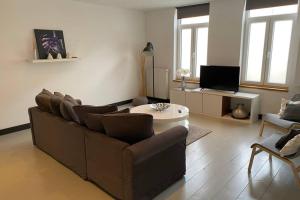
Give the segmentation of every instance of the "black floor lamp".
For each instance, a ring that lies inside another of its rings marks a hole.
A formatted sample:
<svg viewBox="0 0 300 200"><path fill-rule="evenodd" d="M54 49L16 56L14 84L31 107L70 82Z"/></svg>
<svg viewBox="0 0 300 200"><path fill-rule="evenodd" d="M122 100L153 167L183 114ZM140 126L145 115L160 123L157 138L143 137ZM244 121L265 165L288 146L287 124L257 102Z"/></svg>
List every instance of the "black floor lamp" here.
<svg viewBox="0 0 300 200"><path fill-rule="evenodd" d="M155 93L154 78L155 78L154 75L154 48L152 43L150 42L148 42L146 46L143 50L143 54L147 56L152 56L153 62L152 60L153 64L152 62L153 66L152 65L153 70L153 75L152 73L153 77L153 87L152 85L153 89L153 97L155 97Z"/></svg>

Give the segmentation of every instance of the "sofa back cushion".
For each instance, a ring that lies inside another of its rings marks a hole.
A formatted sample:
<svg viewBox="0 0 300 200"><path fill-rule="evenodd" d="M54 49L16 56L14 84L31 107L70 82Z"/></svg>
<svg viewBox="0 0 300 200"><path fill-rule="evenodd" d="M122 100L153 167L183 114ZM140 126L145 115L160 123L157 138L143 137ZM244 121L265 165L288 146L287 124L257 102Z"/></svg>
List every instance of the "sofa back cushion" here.
<svg viewBox="0 0 300 200"><path fill-rule="evenodd" d="M77 105L79 106L74 106L73 108L78 117L80 125L86 125L85 122L85 118L86 120L87 116L89 113L94 114L102 114L114 112L118 110L117 106L110 105L104 106L100 106L82 105Z"/></svg>
<svg viewBox="0 0 300 200"><path fill-rule="evenodd" d="M60 112L64 119L70 121L78 122L79 124L79 121L78 117L73 108L74 106L81 105L81 101L77 99L75 99L69 95L66 95L60 105Z"/></svg>
<svg viewBox="0 0 300 200"><path fill-rule="evenodd" d="M54 92L54 95L52 95L50 100L51 110L54 115L61 116L60 108L60 104L61 104L64 98L64 95L58 92Z"/></svg>
<svg viewBox="0 0 300 200"><path fill-rule="evenodd" d="M51 112L51 98L53 95L51 92L45 89L43 89L35 98L35 100L38 106L42 111Z"/></svg>
<svg viewBox="0 0 300 200"><path fill-rule="evenodd" d="M105 114L101 114L87 113L86 118L84 120L84 125L85 123L87 127L92 130L95 131L103 133L105 133L105 131L102 120L105 115ZM123 110L107 113L106 114L114 114L129 113L130 110L128 108Z"/></svg>
<svg viewBox="0 0 300 200"><path fill-rule="evenodd" d="M107 115L103 116L102 120L105 131L108 136L115 138L130 144L134 144L138 142L151 137L154 135L153 126L153 116L148 114L114 114L112 115Z"/></svg>

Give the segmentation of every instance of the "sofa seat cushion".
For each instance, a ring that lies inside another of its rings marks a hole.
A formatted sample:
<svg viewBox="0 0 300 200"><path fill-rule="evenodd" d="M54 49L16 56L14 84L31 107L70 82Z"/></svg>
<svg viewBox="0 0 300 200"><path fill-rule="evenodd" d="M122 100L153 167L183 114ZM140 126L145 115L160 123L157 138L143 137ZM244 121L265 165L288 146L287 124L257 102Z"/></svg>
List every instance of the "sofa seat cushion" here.
<svg viewBox="0 0 300 200"><path fill-rule="evenodd" d="M87 113L86 118L84 120L84 124L91 130L103 133L105 133L105 131L102 120L105 115L106 114L101 114ZM113 112L105 113L108 114L113 114L128 113L131 111L128 108L123 110Z"/></svg>
<svg viewBox="0 0 300 200"><path fill-rule="evenodd" d="M117 106L110 105L104 106L100 106L82 105L77 105L79 106L74 106L73 108L77 115L79 120L79 123L82 125L86 125L85 122L84 122L87 117L87 114L91 113L94 114L103 114L117 111L118 110Z"/></svg>
<svg viewBox="0 0 300 200"><path fill-rule="evenodd" d="M268 113L269 114L265 114L263 120L276 125L287 129L291 128L294 124L297 124L297 122L290 121L286 120L280 118L280 116L276 114L272 114Z"/></svg>
<svg viewBox="0 0 300 200"><path fill-rule="evenodd" d="M153 116L148 114L135 114L129 113L131 114L121 114L105 115L102 120L105 131L108 136L115 138L130 144L134 144L143 140L151 137L154 135L153 126Z"/></svg>

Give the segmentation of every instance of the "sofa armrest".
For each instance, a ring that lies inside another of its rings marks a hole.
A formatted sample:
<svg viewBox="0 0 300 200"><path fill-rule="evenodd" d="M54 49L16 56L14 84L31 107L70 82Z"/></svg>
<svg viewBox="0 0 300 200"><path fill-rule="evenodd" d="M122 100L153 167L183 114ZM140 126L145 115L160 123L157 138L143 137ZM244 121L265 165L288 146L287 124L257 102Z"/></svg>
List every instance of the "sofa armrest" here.
<svg viewBox="0 0 300 200"><path fill-rule="evenodd" d="M30 107L28 110L30 125L31 133L32 137L33 145L36 145L35 137L34 133L34 129L33 122L32 112L35 112L33 111L39 108L37 107Z"/></svg>
<svg viewBox="0 0 300 200"><path fill-rule="evenodd" d="M185 161L186 138L188 132L186 128L182 126L178 126L126 148L123 155L124 163L124 171L125 199L151 199L162 191L181 178L185 173L186 168Z"/></svg>
<svg viewBox="0 0 300 200"><path fill-rule="evenodd" d="M185 141L187 136L187 132L188 132L186 128L182 126L179 126L172 128L164 132L147 139L133 145L127 148L127 155L133 156L133 157L135 164L137 164L162 151L178 143L179 142Z"/></svg>
<svg viewBox="0 0 300 200"><path fill-rule="evenodd" d="M113 138L108 137L104 134L88 130L85 133L86 155L87 169L87 173L88 179L97 184L107 192L118 199L123 199L123 166L122 168L123 160L123 152L125 148L129 146L129 144L123 142Z"/></svg>

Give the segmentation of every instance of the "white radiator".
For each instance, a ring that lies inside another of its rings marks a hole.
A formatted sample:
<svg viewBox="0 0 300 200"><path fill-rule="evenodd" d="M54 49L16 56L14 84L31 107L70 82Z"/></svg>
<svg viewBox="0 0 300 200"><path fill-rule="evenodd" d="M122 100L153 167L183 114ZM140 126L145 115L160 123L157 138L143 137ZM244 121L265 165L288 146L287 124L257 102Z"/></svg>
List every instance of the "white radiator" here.
<svg viewBox="0 0 300 200"><path fill-rule="evenodd" d="M154 72L155 72L154 77L154 97L153 94L153 80L152 67L148 67L146 70L146 88L147 96L152 97L163 99L168 99L169 95L169 70L165 68L161 68L155 67Z"/></svg>

